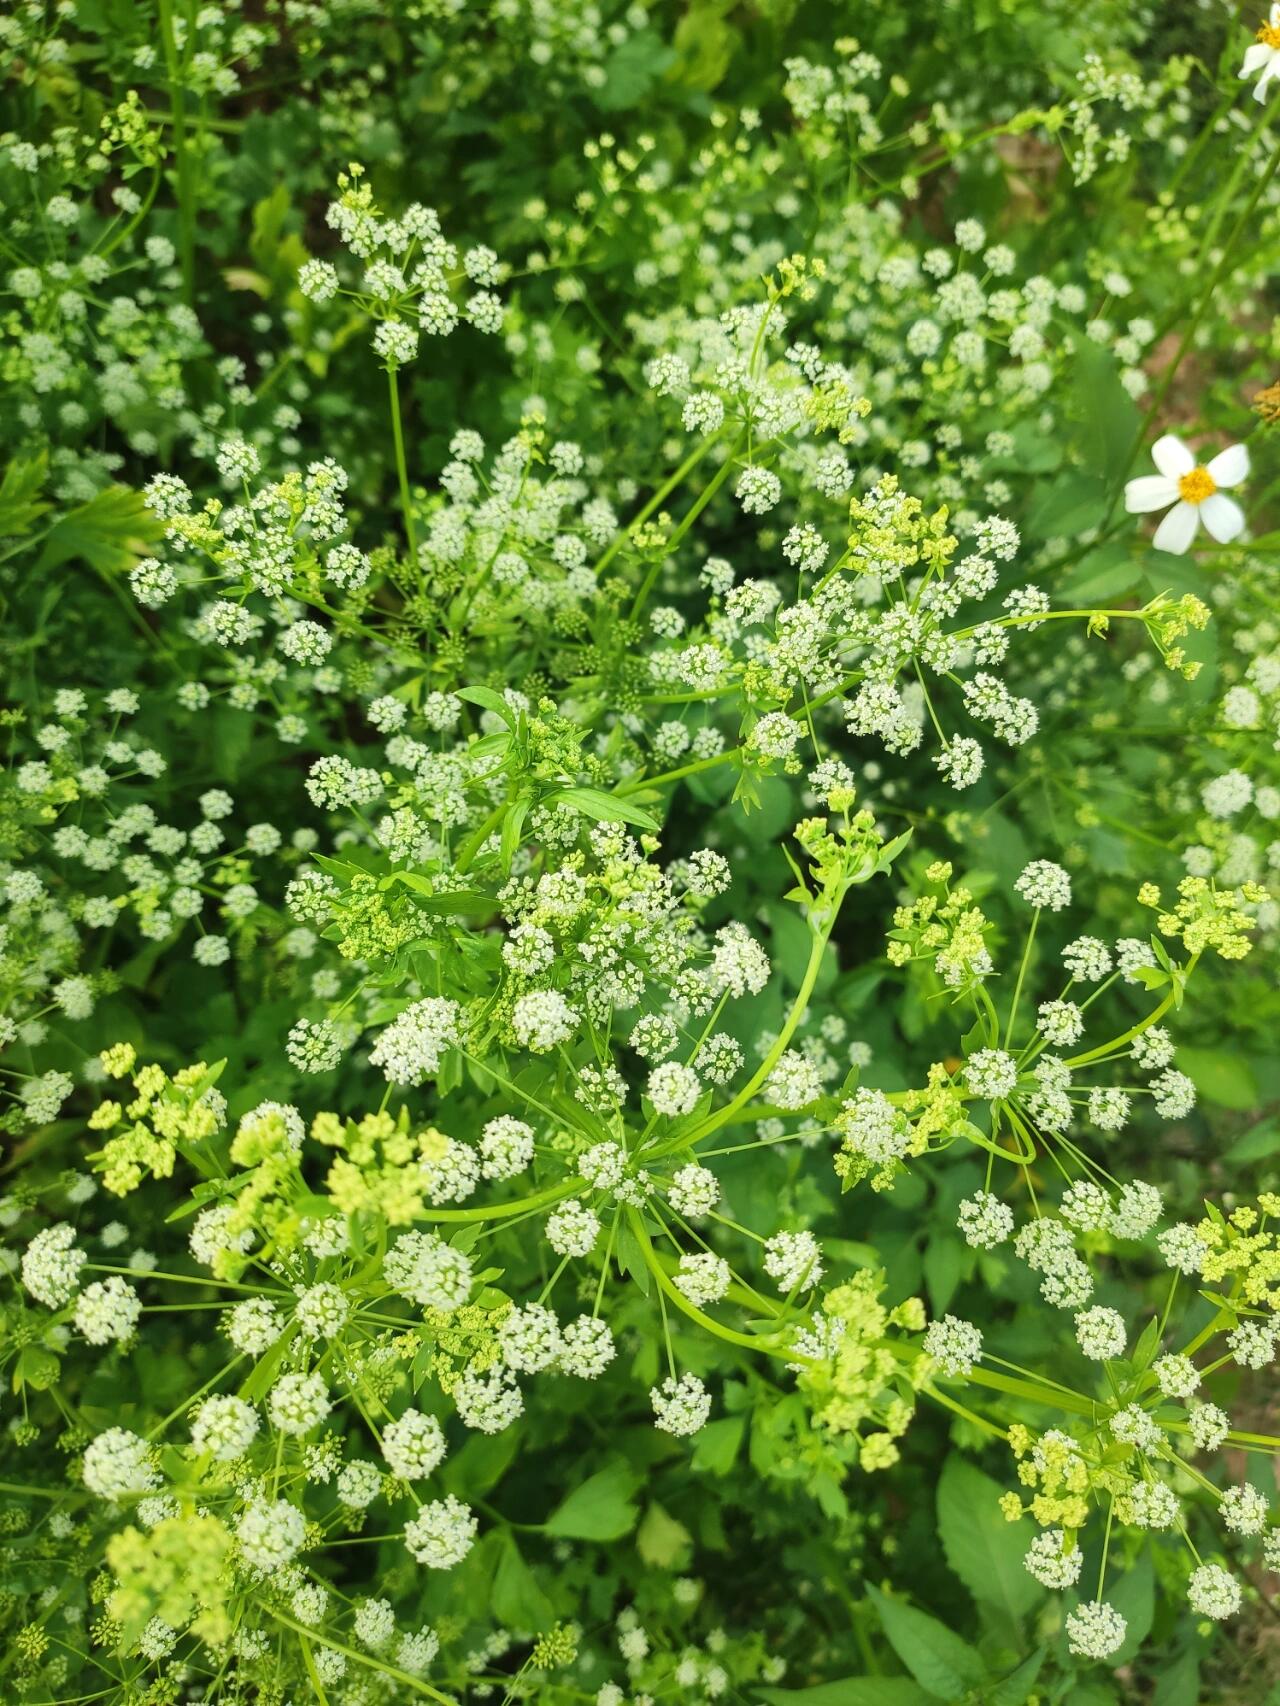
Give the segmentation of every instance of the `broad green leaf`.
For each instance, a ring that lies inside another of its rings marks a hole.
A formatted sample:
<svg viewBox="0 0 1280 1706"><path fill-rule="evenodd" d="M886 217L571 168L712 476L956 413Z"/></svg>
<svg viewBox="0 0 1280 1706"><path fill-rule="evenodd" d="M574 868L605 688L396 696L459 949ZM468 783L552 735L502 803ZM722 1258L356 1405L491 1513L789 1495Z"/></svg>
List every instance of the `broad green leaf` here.
<svg viewBox="0 0 1280 1706"><path fill-rule="evenodd" d="M993 1687L990 1696L990 1706L1026 1706L1046 1656L1047 1649L1042 1645L1000 1682Z"/></svg>
<svg viewBox="0 0 1280 1706"><path fill-rule="evenodd" d="M692 1550L692 1537L687 1529L655 1501L647 1507L636 1536L636 1547L644 1562L654 1568L665 1570L679 1570L686 1566Z"/></svg>
<svg viewBox="0 0 1280 1706"><path fill-rule="evenodd" d="M501 1480L519 1453L523 1437L522 1424L516 1423L495 1434L471 1433L462 1448L448 1458L443 1473L444 1483L448 1491L469 1502L485 1497ZM431 1342L424 1342L424 1350L431 1352L436 1348Z"/></svg>
<svg viewBox="0 0 1280 1706"><path fill-rule="evenodd" d="M1189 1649L1174 1659L1157 1677L1152 1698L1152 1706L1198 1706L1201 1699L1199 1658L1196 1652Z"/></svg>
<svg viewBox="0 0 1280 1706"><path fill-rule="evenodd" d="M554 1537L603 1541L617 1539L634 1528L638 1512L632 1498L641 1478L627 1464L616 1462L592 1476L571 1492L562 1502L543 1526L545 1533Z"/></svg>
<svg viewBox="0 0 1280 1706"><path fill-rule="evenodd" d="M410 889L414 894L418 910L432 915L455 915L487 916L496 910L496 903L493 897L481 891L467 890L448 890L436 892L430 880L416 873L397 871L391 874L392 880Z"/></svg>
<svg viewBox="0 0 1280 1706"><path fill-rule="evenodd" d="M675 59L675 53L652 28L633 31L610 55L604 63L605 81L593 91L596 104L603 112L621 111L639 106L649 94L655 82L664 74Z"/></svg>
<svg viewBox="0 0 1280 1706"><path fill-rule="evenodd" d="M1109 605L1133 588L1139 581L1142 571L1141 562L1133 556L1127 545L1110 545L1085 554L1057 586L1057 594L1063 602L1077 607Z"/></svg>
<svg viewBox="0 0 1280 1706"><path fill-rule="evenodd" d="M513 802L508 809L503 820L500 847L500 862L503 873L508 874L520 845L524 825L531 803L528 798L520 798Z"/></svg>
<svg viewBox="0 0 1280 1706"><path fill-rule="evenodd" d="M1141 1334L1130 1358L1128 1359L1135 1372L1140 1373L1146 1370L1155 1356L1161 1341L1160 1321L1157 1317L1153 1317Z"/></svg>
<svg viewBox="0 0 1280 1706"><path fill-rule="evenodd" d="M540 1632L550 1628L554 1620L554 1608L539 1583L538 1576L524 1560L511 1533L507 1531L500 1538L501 1549L491 1591L491 1607L498 1620L512 1628Z"/></svg>
<svg viewBox="0 0 1280 1706"><path fill-rule="evenodd" d="M56 1384L61 1370L61 1361L55 1353L40 1345L29 1344L22 1349L16 1358L12 1380L14 1392L20 1392L24 1385L38 1391L48 1390Z"/></svg>
<svg viewBox="0 0 1280 1706"><path fill-rule="evenodd" d="M868 1583L868 1595L878 1611L884 1633L898 1657L924 1689L939 1699L957 1702L986 1678L986 1669L977 1652L965 1641L936 1619L901 1600L890 1597Z"/></svg>
<svg viewBox="0 0 1280 1706"><path fill-rule="evenodd" d="M1135 1562L1107 1582L1102 1597L1113 1605L1127 1621L1126 1639L1108 1662L1114 1667L1124 1663L1135 1656L1151 1629L1155 1611L1154 1572L1150 1549L1142 1551Z"/></svg>
<svg viewBox="0 0 1280 1706"><path fill-rule="evenodd" d="M938 1316L946 1312L960 1279L964 1260L964 1246L961 1240L948 1231L940 1231L933 1234L924 1250L923 1267L933 1313Z"/></svg>
<svg viewBox="0 0 1280 1706"><path fill-rule="evenodd" d="M454 689L455 696L492 712L499 717L514 731L516 724L515 714L505 697L494 690L480 686L470 686Z"/></svg>
<svg viewBox="0 0 1280 1706"><path fill-rule="evenodd" d="M667 74L669 79L685 87L709 91L721 81L731 62L738 34L725 20L725 14L734 9L735 0L690 0L687 10L675 28L673 43L679 57Z"/></svg>
<svg viewBox="0 0 1280 1706"><path fill-rule="evenodd" d="M745 1419L740 1416L725 1416L709 1422L696 1435L691 1462L692 1469L718 1476L726 1475L732 1467L742 1444L745 1432Z"/></svg>
<svg viewBox="0 0 1280 1706"><path fill-rule="evenodd" d="M278 290L293 288L300 267L308 258L308 250L297 232L285 230L291 203L289 186L283 178L269 195L256 203L253 210L252 231L249 248L264 287L258 293L268 297ZM248 288L259 289L255 284Z"/></svg>
<svg viewBox="0 0 1280 1706"><path fill-rule="evenodd" d="M48 472L47 454L43 453L31 458L16 458L8 463L0 484L0 539L30 532L32 524L52 506L38 496Z"/></svg>
<svg viewBox="0 0 1280 1706"><path fill-rule="evenodd" d="M907 1678L851 1677L798 1689L763 1687L756 1689L757 1697L770 1706L929 1706L932 1697L915 1682Z"/></svg>
<svg viewBox="0 0 1280 1706"><path fill-rule="evenodd" d="M946 1462L937 1486L938 1532L948 1564L978 1602L999 1608L1018 1620L1043 1596L1043 1591L1026 1569L1023 1560L1030 1535L1026 1522L1008 1523L997 1505L1003 1489L995 1481L961 1457L953 1454Z"/></svg>
<svg viewBox="0 0 1280 1706"><path fill-rule="evenodd" d="M1106 490L1104 482L1094 474L1062 474L1044 483L1045 495L1032 509L1027 524L1028 534L1039 539L1070 537L1098 523L1105 508Z"/></svg>
<svg viewBox="0 0 1280 1706"><path fill-rule="evenodd" d="M1257 1123L1235 1140L1225 1153L1224 1160L1233 1161L1247 1161L1263 1159L1280 1152L1280 1121L1266 1119Z"/></svg>
<svg viewBox="0 0 1280 1706"><path fill-rule="evenodd" d="M1073 437L1085 468L1104 482L1113 482L1125 476L1127 460L1135 445L1140 419L1137 406L1122 385L1118 365L1110 351L1086 338L1080 341L1070 366L1067 412L1073 422ZM1149 462L1140 469L1134 471L1150 472Z"/></svg>
<svg viewBox="0 0 1280 1706"><path fill-rule="evenodd" d="M90 501L62 515L48 533L33 572L39 573L68 561L85 561L101 573L114 575L129 572L163 537L163 525L150 511L139 492L117 484L97 493Z"/></svg>
<svg viewBox="0 0 1280 1706"><path fill-rule="evenodd" d="M603 822L624 822L652 831L659 830L659 822L652 814L632 802L594 788L577 786L558 790L545 798L544 804L551 806L565 805L592 819Z"/></svg>
<svg viewBox="0 0 1280 1706"><path fill-rule="evenodd" d="M622 1271L630 1275L645 1296L649 1294L651 1277L638 1240L628 1224L624 1221L619 1224L616 1245L616 1258Z"/></svg>
<svg viewBox="0 0 1280 1706"><path fill-rule="evenodd" d="M1235 1111L1247 1111L1259 1107L1259 1093L1256 1079L1246 1060L1239 1054L1227 1049L1212 1049L1189 1046L1179 1048L1179 1065L1194 1081L1201 1095L1208 1101Z"/></svg>

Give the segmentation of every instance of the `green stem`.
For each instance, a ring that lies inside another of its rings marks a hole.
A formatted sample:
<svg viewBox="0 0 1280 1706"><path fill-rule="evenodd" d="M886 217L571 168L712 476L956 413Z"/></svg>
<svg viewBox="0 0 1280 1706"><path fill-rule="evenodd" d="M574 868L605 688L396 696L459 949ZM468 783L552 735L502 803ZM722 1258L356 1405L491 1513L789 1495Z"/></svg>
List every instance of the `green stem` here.
<svg viewBox="0 0 1280 1706"><path fill-rule="evenodd" d="M195 216L192 159L187 143L186 96L181 84L181 69L174 28L172 0L159 0L159 22L169 90L177 180L179 249L184 299L191 306L195 298Z"/></svg>
<svg viewBox="0 0 1280 1706"><path fill-rule="evenodd" d="M684 460L631 521L617 533L594 565L593 573L597 579L626 542L633 529L642 526L719 440L720 433L703 440Z"/></svg>
<svg viewBox="0 0 1280 1706"><path fill-rule="evenodd" d="M691 1133L680 1139L675 1147L692 1146L731 1120L751 1099L767 1080L805 1014L820 970L835 917L834 913L825 927L814 931L807 965L792 1008L773 1045L760 1066L748 1082L724 1108L709 1116Z"/></svg>
<svg viewBox="0 0 1280 1706"><path fill-rule="evenodd" d="M1033 948L1040 915L1040 907L1035 907L1025 944L1006 1025L1003 1047L1008 1050L1012 1036L1025 978Z"/></svg>
<svg viewBox="0 0 1280 1706"><path fill-rule="evenodd" d="M464 841L459 851L454 868L460 873L468 870L482 846L502 821L508 809L508 802L504 800L493 809L482 822Z"/></svg>
<svg viewBox="0 0 1280 1706"><path fill-rule="evenodd" d="M628 1225L639 1246L647 1268L657 1281L661 1291L684 1314L714 1336L728 1343L790 1362L804 1363L808 1360L797 1352L780 1349L769 1341L724 1326L689 1301L674 1283L658 1257L639 1211L628 1206L627 1213Z"/></svg>
<svg viewBox="0 0 1280 1706"><path fill-rule="evenodd" d="M729 454L664 544L663 553L650 567L638 592L630 613L630 620L638 621L664 562L668 560L696 520L732 472L737 456L748 440L745 432L738 437Z"/></svg>
<svg viewBox="0 0 1280 1706"><path fill-rule="evenodd" d="M401 508L410 560L416 571L418 565L418 556L400 408L398 393L398 369L392 366L387 368L388 378L390 410Z"/></svg>
<svg viewBox="0 0 1280 1706"><path fill-rule="evenodd" d="M1083 1054L1068 1058L1065 1063L1070 1068L1074 1069L1114 1054L1157 1023L1178 1000L1178 991L1175 987L1147 1017L1117 1038ZM1190 977L1199 957L1198 953L1191 957L1182 975L1183 986Z"/></svg>
<svg viewBox="0 0 1280 1706"><path fill-rule="evenodd" d="M621 784L615 791L618 795L626 795L650 788L657 788L691 775L698 774L739 758L739 749L734 747L712 757L692 762L676 769L653 776L634 778Z"/></svg>
<svg viewBox="0 0 1280 1706"><path fill-rule="evenodd" d="M585 1180L577 1175L558 1185L547 1187L531 1196L472 1209L426 1209L416 1215L414 1219L434 1223L473 1223L478 1221L497 1220L539 1211L585 1188Z"/></svg>
<svg viewBox="0 0 1280 1706"><path fill-rule="evenodd" d="M373 1657L343 1643L326 1632L319 1636L325 1646L333 1648L359 1664L393 1678L415 1692L438 1702L440 1706L456 1706L456 1702L419 1678L384 1661ZM272 1606L268 1605L263 1608L280 1623L304 1638L317 1639L317 1631L302 1624Z"/></svg>

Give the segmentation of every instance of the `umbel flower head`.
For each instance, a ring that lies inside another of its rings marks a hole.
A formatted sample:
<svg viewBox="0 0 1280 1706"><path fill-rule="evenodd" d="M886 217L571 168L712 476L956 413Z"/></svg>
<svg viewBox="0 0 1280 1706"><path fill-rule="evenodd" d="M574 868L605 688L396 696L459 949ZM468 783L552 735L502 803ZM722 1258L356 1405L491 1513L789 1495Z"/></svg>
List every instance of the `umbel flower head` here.
<svg viewBox="0 0 1280 1706"><path fill-rule="evenodd" d="M1244 512L1222 489L1238 485L1249 475L1249 457L1244 445L1230 445L1205 465L1198 464L1192 451L1175 436L1166 434L1152 446L1152 459L1159 473L1130 480L1125 487L1125 502L1128 513L1144 513L1168 509L1152 540L1156 549L1180 555L1189 550L1202 520L1207 532L1220 543L1228 543L1239 535L1245 524Z"/></svg>
<svg viewBox="0 0 1280 1706"><path fill-rule="evenodd" d="M1238 75L1240 79L1257 78L1253 92L1255 101L1265 101L1269 82L1280 73L1280 0L1269 8L1267 19L1258 29L1255 42L1247 49Z"/></svg>

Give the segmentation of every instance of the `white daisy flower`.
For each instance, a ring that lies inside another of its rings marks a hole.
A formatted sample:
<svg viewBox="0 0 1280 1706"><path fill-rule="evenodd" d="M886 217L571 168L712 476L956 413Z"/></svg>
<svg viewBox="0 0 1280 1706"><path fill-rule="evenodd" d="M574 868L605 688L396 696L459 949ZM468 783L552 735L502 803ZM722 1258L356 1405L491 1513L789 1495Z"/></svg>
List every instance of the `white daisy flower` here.
<svg viewBox="0 0 1280 1706"><path fill-rule="evenodd" d="M1256 40L1246 51L1238 77L1242 79L1257 77L1253 92L1256 101L1265 101L1269 81L1280 74L1280 0L1270 6L1267 22L1259 27Z"/></svg>
<svg viewBox="0 0 1280 1706"><path fill-rule="evenodd" d="M1173 435L1164 435L1152 447L1152 459L1159 473L1130 480L1125 487L1125 502L1128 513L1145 513L1170 507L1153 537L1154 548L1173 554L1183 555L1193 542L1201 521L1212 538L1223 544L1235 539L1245 525L1244 512L1220 488L1237 486L1249 474L1249 456L1243 445L1232 445L1215 456L1207 465L1198 465L1192 451Z"/></svg>

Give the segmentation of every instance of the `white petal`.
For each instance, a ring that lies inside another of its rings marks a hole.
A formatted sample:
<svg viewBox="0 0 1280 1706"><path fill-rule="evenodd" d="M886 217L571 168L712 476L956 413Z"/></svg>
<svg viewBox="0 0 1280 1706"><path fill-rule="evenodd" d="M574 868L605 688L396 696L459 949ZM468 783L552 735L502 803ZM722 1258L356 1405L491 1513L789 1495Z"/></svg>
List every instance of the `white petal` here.
<svg viewBox="0 0 1280 1706"><path fill-rule="evenodd" d="M1219 543L1228 543L1237 537L1245 525L1245 516L1239 505L1232 499L1220 493L1216 493L1205 499L1199 507L1206 531Z"/></svg>
<svg viewBox="0 0 1280 1706"><path fill-rule="evenodd" d="M1179 492L1177 481L1162 475L1152 475L1137 478L1128 482L1125 488L1125 505L1127 512L1133 514L1144 513L1164 508L1178 500Z"/></svg>
<svg viewBox="0 0 1280 1706"><path fill-rule="evenodd" d="M1228 488L1238 485L1247 477L1250 467L1248 451L1244 445L1236 444L1228 447L1213 458L1207 465L1207 471L1218 487Z"/></svg>
<svg viewBox="0 0 1280 1706"><path fill-rule="evenodd" d="M1257 72L1266 61L1272 50L1263 43L1255 43L1246 50L1242 66L1238 74L1240 78L1245 78Z"/></svg>
<svg viewBox="0 0 1280 1706"><path fill-rule="evenodd" d="M1175 480L1192 470L1195 465L1194 455L1176 436L1169 434L1158 439L1152 447L1152 459L1160 474Z"/></svg>
<svg viewBox="0 0 1280 1706"><path fill-rule="evenodd" d="M1157 529L1153 539L1155 549L1178 555L1185 554L1196 534L1199 523L1198 507L1180 501L1166 515Z"/></svg>

